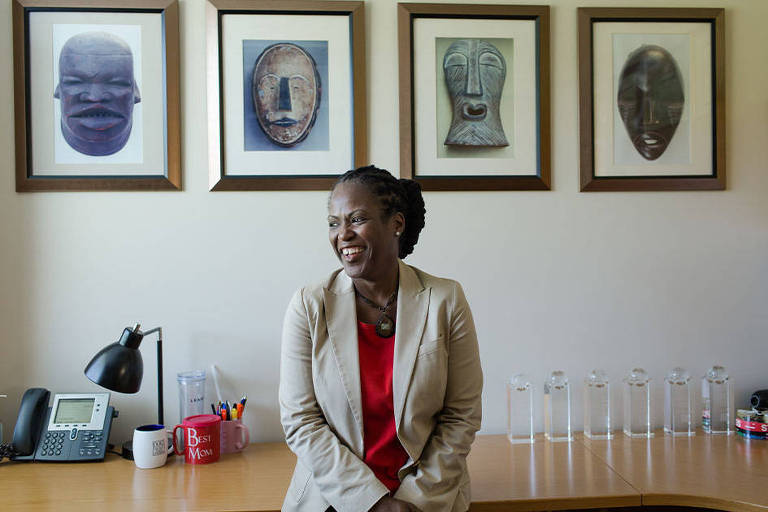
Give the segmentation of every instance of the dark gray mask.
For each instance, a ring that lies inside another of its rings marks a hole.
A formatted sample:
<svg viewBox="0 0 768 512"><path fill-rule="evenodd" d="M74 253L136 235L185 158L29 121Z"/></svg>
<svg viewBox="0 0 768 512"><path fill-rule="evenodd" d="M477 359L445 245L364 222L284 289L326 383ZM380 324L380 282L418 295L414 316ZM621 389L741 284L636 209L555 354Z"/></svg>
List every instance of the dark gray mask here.
<svg viewBox="0 0 768 512"><path fill-rule="evenodd" d="M660 157L666 150L680 122L684 105L683 80L675 59L666 49L656 45L643 45L631 53L624 65L620 75L617 102L618 109L632 143L643 158L651 161Z"/></svg>
<svg viewBox="0 0 768 512"><path fill-rule="evenodd" d="M134 78L132 52L127 43L115 35L104 32L88 32L73 36L65 44L61 51L59 61L59 82L55 88L54 97L60 100L62 134L67 143L78 152L93 156L111 155L122 149L128 141L132 128L133 105L141 101L139 90Z"/></svg>

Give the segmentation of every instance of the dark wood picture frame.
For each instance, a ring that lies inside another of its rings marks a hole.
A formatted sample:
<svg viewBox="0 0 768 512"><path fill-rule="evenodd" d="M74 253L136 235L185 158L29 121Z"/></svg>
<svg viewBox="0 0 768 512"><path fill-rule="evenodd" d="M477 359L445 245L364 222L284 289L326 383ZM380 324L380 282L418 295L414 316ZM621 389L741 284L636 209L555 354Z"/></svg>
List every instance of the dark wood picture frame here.
<svg viewBox="0 0 768 512"><path fill-rule="evenodd" d="M178 0L136 0L122 6L110 0L13 0L12 6L14 54L16 187L17 192L59 191L130 190L180 190L182 186L181 164L179 77L179 15ZM60 176L34 175L33 152L30 81L31 77L29 18L31 12L75 12L115 14L117 25L121 13L147 13L160 15L165 53L158 55L165 67L165 76L156 78L164 81L165 153L165 168L163 174L150 175L112 174L80 176Z"/></svg>
<svg viewBox="0 0 768 512"><path fill-rule="evenodd" d="M420 183L424 190L549 190L551 169L550 114L550 73L549 6L529 5L434 4L410 3L398 3L399 100L400 164L400 177L414 179ZM420 176L416 168L415 127L418 121L415 117L414 90L414 44L413 23L417 18L442 18L459 20L533 20L536 25L535 45L537 107L535 132L537 141L537 174L515 175L515 168L505 175L470 174L459 176L438 176L430 175Z"/></svg>
<svg viewBox="0 0 768 512"><path fill-rule="evenodd" d="M725 143L725 47L724 9L720 8L578 8L578 19L579 83L580 88L580 191L652 191L675 190L722 190L726 188ZM712 173L691 175L619 176L595 176L595 130L594 65L594 24L602 22L656 23L660 22L701 23L709 25L711 54L712 134Z"/></svg>
<svg viewBox="0 0 768 512"><path fill-rule="evenodd" d="M355 168L367 164L367 133L364 2L358 1L261 0L206 0L208 137L209 159L209 185L211 191L274 190L328 190L336 180L346 169L339 169L339 174L275 174L268 169L248 175L228 175L225 154L225 123L223 114L225 102L223 90L222 17L228 14L271 15L341 15L349 17L351 51L350 60L352 71L352 132L353 136L351 161Z"/></svg>

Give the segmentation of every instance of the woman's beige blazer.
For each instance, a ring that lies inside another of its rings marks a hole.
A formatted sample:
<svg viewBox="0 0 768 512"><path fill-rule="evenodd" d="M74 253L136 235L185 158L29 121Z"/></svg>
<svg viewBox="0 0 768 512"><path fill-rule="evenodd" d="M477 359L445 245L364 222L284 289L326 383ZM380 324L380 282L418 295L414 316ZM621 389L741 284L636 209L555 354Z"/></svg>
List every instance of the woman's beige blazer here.
<svg viewBox="0 0 768 512"><path fill-rule="evenodd" d="M393 376L393 395L396 429L400 441L410 457L399 473L402 483L394 496L412 503L425 512L464 512L470 505L470 488L466 457L481 422L482 374L473 319L461 286L455 281L434 277L400 261ZM337 512L365 512L389 491L363 461L363 430L355 298L352 281L341 269L320 284L300 289L293 297L285 316L282 341L279 395L282 422L288 446L297 455L298 461L283 506L283 511L323 512L331 505Z"/></svg>

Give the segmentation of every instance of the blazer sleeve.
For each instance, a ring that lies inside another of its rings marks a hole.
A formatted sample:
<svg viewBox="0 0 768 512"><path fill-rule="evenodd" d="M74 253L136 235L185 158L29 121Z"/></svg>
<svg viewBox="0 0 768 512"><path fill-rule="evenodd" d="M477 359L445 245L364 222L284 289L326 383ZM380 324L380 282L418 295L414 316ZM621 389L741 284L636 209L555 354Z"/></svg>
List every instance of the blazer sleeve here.
<svg viewBox="0 0 768 512"><path fill-rule="evenodd" d="M372 470L345 445L330 428L315 396L312 373L312 351L313 345L310 332L310 313L306 306L303 289L294 294L284 319L281 353L279 396L282 424L288 446L297 456L299 462L311 471L313 480L323 497L337 512L356 512L367 511L382 497L388 493L386 486L378 480Z"/></svg>
<svg viewBox="0 0 768 512"><path fill-rule="evenodd" d="M451 313L448 346L448 378L443 407L437 416L435 428L424 448L416 471L405 476L394 497L412 503L424 512L452 511L460 487L469 481L466 459L475 436L481 425L481 397L483 378L479 355L478 343L472 315L461 286L455 283Z"/></svg>

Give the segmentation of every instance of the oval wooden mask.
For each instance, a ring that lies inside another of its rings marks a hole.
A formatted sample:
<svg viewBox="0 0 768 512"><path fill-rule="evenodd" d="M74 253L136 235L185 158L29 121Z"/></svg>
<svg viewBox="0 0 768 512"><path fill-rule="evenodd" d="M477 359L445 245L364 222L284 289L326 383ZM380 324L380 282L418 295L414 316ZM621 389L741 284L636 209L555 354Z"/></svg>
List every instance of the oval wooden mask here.
<svg viewBox="0 0 768 512"><path fill-rule="evenodd" d="M290 147L304 140L310 132L315 121L321 97L321 83L315 62L309 53L299 46L291 43L278 43L265 48L256 61L253 73L253 102L258 121L268 139L279 146Z"/></svg>
<svg viewBox="0 0 768 512"><path fill-rule="evenodd" d="M643 45L629 55L621 71L617 99L617 107L628 134L632 143L641 156L647 160L656 160L665 152L680 122L685 102L682 77L675 59L665 48L655 45Z"/></svg>

